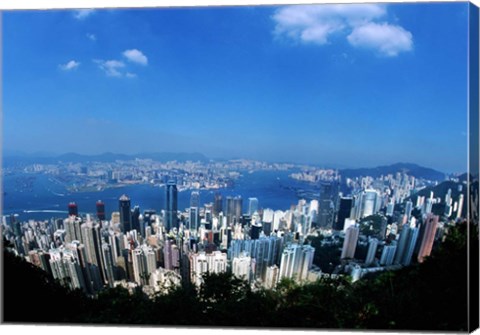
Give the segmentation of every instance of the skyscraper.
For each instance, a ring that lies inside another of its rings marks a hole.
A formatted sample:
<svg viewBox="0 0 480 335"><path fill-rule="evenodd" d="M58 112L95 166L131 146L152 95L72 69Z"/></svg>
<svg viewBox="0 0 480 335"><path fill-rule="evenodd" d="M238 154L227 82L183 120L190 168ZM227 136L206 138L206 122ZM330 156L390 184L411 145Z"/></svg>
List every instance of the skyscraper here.
<svg viewBox="0 0 480 335"><path fill-rule="evenodd" d="M430 255L433 245L437 228L439 217L430 213L425 220L425 228L419 250L418 257L418 261L419 263L423 262L424 258Z"/></svg>
<svg viewBox="0 0 480 335"><path fill-rule="evenodd" d="M168 239L165 242L163 250L164 260L164 268L168 270L178 270L180 266L180 250L177 245L176 245L174 240Z"/></svg>
<svg viewBox="0 0 480 335"><path fill-rule="evenodd" d="M192 232L196 232L199 227L199 214L198 207L190 207L189 212L189 227L191 231Z"/></svg>
<svg viewBox="0 0 480 335"><path fill-rule="evenodd" d="M174 228L178 229L178 220L177 216L178 206L178 193L176 184L173 180L169 180L166 186L166 191L165 222L165 227L167 232Z"/></svg>
<svg viewBox="0 0 480 335"><path fill-rule="evenodd" d="M266 276L264 284L267 289L271 289L275 288L276 285L278 280L279 274L279 269L277 265L273 265L268 267L266 272Z"/></svg>
<svg viewBox="0 0 480 335"><path fill-rule="evenodd" d="M134 276L135 282L140 285L148 285L150 276L156 269L156 260L155 253L152 248L145 245L141 247L137 247L132 253L133 272Z"/></svg>
<svg viewBox="0 0 480 335"><path fill-rule="evenodd" d="M243 201L241 196L237 196L233 198L234 206L234 210L233 215L234 213L235 222L240 222L240 217L241 219L242 213Z"/></svg>
<svg viewBox="0 0 480 335"><path fill-rule="evenodd" d="M410 265L411 261L415 248L419 233L419 228L413 227L409 227L407 228L408 232L408 236L406 245L405 252L404 252L400 262L402 265L406 266ZM405 226L404 229L406 228Z"/></svg>
<svg viewBox="0 0 480 335"><path fill-rule="evenodd" d="M131 215L131 205L130 200L125 194L120 197L119 202L120 221L121 229L122 232L127 232L131 230L132 230Z"/></svg>
<svg viewBox="0 0 480 335"><path fill-rule="evenodd" d="M227 255L219 251L215 251L211 254L207 254L203 251L198 253L190 253L190 269L191 281L198 286L203 282L202 274L209 273L221 273L226 271L227 267Z"/></svg>
<svg viewBox="0 0 480 335"><path fill-rule="evenodd" d="M313 260L315 249L309 245L289 244L284 249L281 256L279 275L279 279L286 278L291 278L300 281L304 281L307 277L308 271L310 270Z"/></svg>
<svg viewBox="0 0 480 335"><path fill-rule="evenodd" d="M406 203L405 208L405 213L407 216L407 220L411 219L410 218L413 206L413 205L412 201L408 200Z"/></svg>
<svg viewBox="0 0 480 335"><path fill-rule="evenodd" d="M96 203L96 208L97 216L98 220L103 221L106 219L105 214L105 205L103 201L99 200Z"/></svg>
<svg viewBox="0 0 480 335"><path fill-rule="evenodd" d="M369 238L369 245L365 262L366 265L368 265L372 264L375 259L375 256L377 251L378 243L378 239L374 238Z"/></svg>
<svg viewBox="0 0 480 335"><path fill-rule="evenodd" d="M189 227L192 232L196 232L199 227L199 212L200 196L198 191L192 191L190 200L189 221Z"/></svg>
<svg viewBox="0 0 480 335"><path fill-rule="evenodd" d="M332 228L335 210L334 198L335 200L338 194L336 184L335 182L320 182L320 195L318 203L318 217L317 219L319 227L326 228Z"/></svg>
<svg viewBox="0 0 480 335"><path fill-rule="evenodd" d="M94 224L90 223L86 223L81 225L83 241L85 245L87 258L87 262L90 268L90 272L92 277L93 285L95 290L100 289L105 281L102 270L103 264L101 253L102 238L100 231L100 227L98 224Z"/></svg>
<svg viewBox="0 0 480 335"><path fill-rule="evenodd" d="M200 205L200 195L198 191L193 191L191 192L190 203L190 207L197 207L197 209Z"/></svg>
<svg viewBox="0 0 480 335"><path fill-rule="evenodd" d="M380 258L380 265L383 265L388 266L393 264L394 259L397 248L395 241L392 244L384 246L381 257Z"/></svg>
<svg viewBox="0 0 480 335"><path fill-rule="evenodd" d="M464 195L462 194L460 194L459 197L457 210L456 219L458 219L462 217L463 204L464 200Z"/></svg>
<svg viewBox="0 0 480 335"><path fill-rule="evenodd" d="M142 233L142 230L140 224L140 207L138 206L134 206L134 208L131 213L131 222L132 229L137 231L138 233Z"/></svg>
<svg viewBox="0 0 480 335"><path fill-rule="evenodd" d="M381 205L381 201L379 193L376 190L372 189L367 189L362 193L361 198L361 203L360 216L361 218L369 216L374 214L379 211Z"/></svg>
<svg viewBox="0 0 480 335"><path fill-rule="evenodd" d="M74 202L70 202L68 206L68 210L69 216L78 216L78 207L76 203Z"/></svg>
<svg viewBox="0 0 480 335"><path fill-rule="evenodd" d="M396 254L395 256L394 263L399 264L401 263L403 258L404 258L407 251L408 245L408 241L410 232L410 228L407 223L402 226L402 227L398 241Z"/></svg>
<svg viewBox="0 0 480 335"><path fill-rule="evenodd" d="M112 253L111 246L107 243L103 243L102 246L103 268L104 276L109 287L112 288L114 287L115 276L115 272L113 264Z"/></svg>
<svg viewBox="0 0 480 335"><path fill-rule="evenodd" d="M64 229L66 233L65 240L65 242L69 243L75 240L80 240L82 239L81 232L81 219L77 217L73 216L69 216L68 218L64 220Z"/></svg>
<svg viewBox="0 0 480 335"><path fill-rule="evenodd" d="M214 215L218 215L219 213L223 211L223 203L222 195L219 193L215 193L214 199L214 203L213 210Z"/></svg>
<svg viewBox="0 0 480 335"><path fill-rule="evenodd" d="M341 255L341 259L348 258L354 258L356 248L359 234L359 230L358 226L351 226L346 230L344 243L343 246Z"/></svg>
<svg viewBox="0 0 480 335"><path fill-rule="evenodd" d="M237 257L233 258L232 265L232 272L236 277L241 278L250 282L252 273L252 259L248 254L248 253L243 252Z"/></svg>
<svg viewBox="0 0 480 335"><path fill-rule="evenodd" d="M71 241L73 243L67 244L67 248L69 248L75 255L79 263L82 272L87 293L94 293L92 278L89 265L87 259L86 250L85 246L78 241Z"/></svg>
<svg viewBox="0 0 480 335"><path fill-rule="evenodd" d="M255 212L258 211L258 199L256 198L248 198L248 215L252 216L251 215Z"/></svg>
<svg viewBox="0 0 480 335"><path fill-rule="evenodd" d="M351 212L353 205L353 198L349 197L341 197L337 219L334 226L333 227L334 230L339 230L337 231L343 230L345 222L345 219L351 218Z"/></svg>

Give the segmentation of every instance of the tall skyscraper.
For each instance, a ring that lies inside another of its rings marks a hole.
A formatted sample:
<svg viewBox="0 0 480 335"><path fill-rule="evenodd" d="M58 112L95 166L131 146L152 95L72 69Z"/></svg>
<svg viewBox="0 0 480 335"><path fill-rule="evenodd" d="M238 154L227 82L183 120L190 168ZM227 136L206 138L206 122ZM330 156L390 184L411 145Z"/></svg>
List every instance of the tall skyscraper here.
<svg viewBox="0 0 480 335"><path fill-rule="evenodd" d="M354 258L356 248L359 234L359 230L358 226L351 226L346 230L345 237L341 255L341 259L350 258Z"/></svg>
<svg viewBox="0 0 480 335"><path fill-rule="evenodd" d="M289 278L294 279L298 281L302 281L306 279L309 270L310 270L313 260L315 249L309 245L289 244L284 248L281 257L279 275L279 279L285 278Z"/></svg>
<svg viewBox="0 0 480 335"><path fill-rule="evenodd" d="M242 213L243 201L241 196L237 196L233 198L234 206L234 213L235 222L240 222L240 217L241 219Z"/></svg>
<svg viewBox="0 0 480 335"><path fill-rule="evenodd" d="M387 204L386 215L389 216L393 216L394 208L395 205L393 201Z"/></svg>
<svg viewBox="0 0 480 335"><path fill-rule="evenodd" d="M403 224L399 235L398 241L397 248L394 261L395 264L400 264L402 259L404 256L406 252L408 239L409 232L409 228L408 224Z"/></svg>
<svg viewBox="0 0 480 335"><path fill-rule="evenodd" d="M77 217L73 216L69 216L68 218L63 221L64 225L64 229L66 233L65 238L65 242L69 243L75 240L82 240L81 229L81 219Z"/></svg>
<svg viewBox="0 0 480 335"><path fill-rule="evenodd" d="M362 193L361 198L361 203L360 216L361 218L369 216L374 214L378 212L381 206L381 201L379 193L376 190L372 189L367 189Z"/></svg>
<svg viewBox="0 0 480 335"><path fill-rule="evenodd" d="M413 210L413 205L412 201L408 200L406 203L405 208L405 213L407 216L407 220L409 220L411 216L412 208Z"/></svg>
<svg viewBox="0 0 480 335"><path fill-rule="evenodd" d="M191 232L195 232L198 230L199 226L199 208L197 207L190 207L189 212L189 227L191 231Z"/></svg>
<svg viewBox="0 0 480 335"><path fill-rule="evenodd" d="M223 202L222 195L219 193L215 193L214 199L214 203L213 210L214 215L218 215L219 213L223 211Z"/></svg>
<svg viewBox="0 0 480 335"><path fill-rule="evenodd" d="M429 214L426 218L424 223L425 227L418 255L418 262L422 263L425 257L430 256L432 249L438 224L439 217L435 215Z"/></svg>
<svg viewBox="0 0 480 335"><path fill-rule="evenodd" d="M102 239L99 225L91 223L84 223L81 227L82 231L83 241L85 245L87 258L87 262L90 268L90 272L92 277L93 285L95 290L100 289L105 281L102 270L103 266L103 262L101 253Z"/></svg>
<svg viewBox="0 0 480 335"><path fill-rule="evenodd" d="M68 210L69 216L78 216L78 207L76 203L74 202L70 202L68 206Z"/></svg>
<svg viewBox="0 0 480 335"><path fill-rule="evenodd" d="M200 193L197 191L193 191L191 192L190 203L190 207L200 207Z"/></svg>
<svg viewBox="0 0 480 335"><path fill-rule="evenodd" d="M250 282L252 275L252 259L248 254L248 253L243 252L237 257L233 258L232 265L232 272L236 277L241 278L249 282Z"/></svg>
<svg viewBox="0 0 480 335"><path fill-rule="evenodd" d="M92 276L90 271L90 267L88 263L85 246L78 241L71 241L73 243L67 244L67 248L69 248L75 255L78 260L79 265L83 274L84 281L86 288L86 293L90 293L90 294L94 293L94 289L93 285Z"/></svg>
<svg viewBox="0 0 480 335"><path fill-rule="evenodd" d="M369 245L366 258L365 260L365 264L368 265L372 264L374 262L377 250L379 240L375 238L369 238Z"/></svg>
<svg viewBox="0 0 480 335"><path fill-rule="evenodd" d="M136 232L142 234L142 230L140 224L140 207L138 206L134 206L134 208L131 213L131 221L132 229L138 231Z"/></svg>
<svg viewBox="0 0 480 335"><path fill-rule="evenodd" d="M112 252L110 245L107 243L103 243L102 246L103 268L104 276L109 287L112 288L114 287L115 275L115 271L113 263Z"/></svg>
<svg viewBox="0 0 480 335"><path fill-rule="evenodd" d="M176 184L173 180L169 180L166 186L166 191L165 222L165 227L167 232L174 228L178 229L178 220L177 216L178 206L178 193Z"/></svg>
<svg viewBox="0 0 480 335"><path fill-rule="evenodd" d="M248 215L252 216L251 215L255 212L258 211L258 199L256 198L248 198Z"/></svg>
<svg viewBox="0 0 480 335"><path fill-rule="evenodd" d="M121 231L123 232L127 232L131 230L132 230L131 215L131 206L130 199L125 194L120 197L119 202L120 221L121 227Z"/></svg>
<svg viewBox="0 0 480 335"><path fill-rule="evenodd" d="M464 200L464 195L462 194L460 194L459 197L457 210L456 219L458 219L462 217L463 204Z"/></svg>
<svg viewBox="0 0 480 335"><path fill-rule="evenodd" d="M97 216L98 220L103 221L106 219L105 212L105 205L103 201L99 200L96 203L96 208Z"/></svg>
<svg viewBox="0 0 480 335"><path fill-rule="evenodd" d="M339 231L343 230L345 222L345 219L347 219L351 218L351 212L353 205L353 198L349 197L341 197L340 200L339 209L337 219L334 226L333 225L333 229Z"/></svg>
<svg viewBox="0 0 480 335"><path fill-rule="evenodd" d="M164 268L168 270L177 270L178 272L180 265L180 250L177 245L176 245L174 240L168 239L165 242L163 250L164 260Z"/></svg>
<svg viewBox="0 0 480 335"><path fill-rule="evenodd" d="M407 228L408 232L408 236L405 250L400 262L402 265L406 266L410 265L411 261L415 248L419 233L419 228L415 227L409 227Z"/></svg>
<svg viewBox="0 0 480 335"><path fill-rule="evenodd" d="M156 269L156 258L155 253L151 247L144 245L133 250L132 255L133 271L135 282L140 285L148 285L150 276Z"/></svg>
<svg viewBox="0 0 480 335"><path fill-rule="evenodd" d="M380 265L388 266L393 264L394 259L397 248L395 241L392 244L384 246L381 257L380 258Z"/></svg>
<svg viewBox="0 0 480 335"><path fill-rule="evenodd" d="M319 227L326 228L332 228L335 211L334 199L336 199L338 195L337 187L335 182L320 182L320 195L318 203L318 215L317 219Z"/></svg>
<svg viewBox="0 0 480 335"><path fill-rule="evenodd" d="M192 191L190 200L189 219L189 227L191 231L192 232L196 232L199 227L199 211L200 199L200 195L198 191Z"/></svg>
<svg viewBox="0 0 480 335"><path fill-rule="evenodd" d="M63 285L68 286L71 290L77 289L81 289L86 290L85 284L81 270L77 260L74 255L71 251L62 247L58 249L50 249L49 254L50 254L50 258L49 262L53 277L54 278L60 281Z"/></svg>

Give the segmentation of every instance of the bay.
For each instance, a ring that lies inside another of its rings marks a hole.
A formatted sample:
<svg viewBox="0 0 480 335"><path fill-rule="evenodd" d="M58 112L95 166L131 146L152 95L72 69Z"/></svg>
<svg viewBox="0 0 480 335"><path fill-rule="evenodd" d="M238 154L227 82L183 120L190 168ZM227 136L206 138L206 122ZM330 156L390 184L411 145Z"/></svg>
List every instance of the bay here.
<svg viewBox="0 0 480 335"><path fill-rule="evenodd" d="M63 185L58 183L47 175L18 173L4 177L4 215L18 214L21 221L32 219L39 220L46 220L52 218L66 218L68 202L76 202L81 214L94 214L96 210L95 205L97 200L102 200L105 204L105 211L109 220L113 211L118 211L119 205L118 200L122 194L126 194L131 200L131 206L139 205L141 212L147 209L153 209L158 212L165 208L165 188L146 184L125 186L116 188L110 188L96 192L68 192ZM268 171L242 172L242 176L236 180L234 187L215 190L199 190L201 204L213 202L215 193L222 194L225 208L225 197L230 196L241 196L243 200L243 211L246 212L248 208L248 197L256 197L259 201L259 208L270 208L276 210L286 210L298 202L297 189L309 188L305 183L299 182L288 177L292 171ZM183 210L189 206L191 190L186 190L178 193L178 209Z"/></svg>

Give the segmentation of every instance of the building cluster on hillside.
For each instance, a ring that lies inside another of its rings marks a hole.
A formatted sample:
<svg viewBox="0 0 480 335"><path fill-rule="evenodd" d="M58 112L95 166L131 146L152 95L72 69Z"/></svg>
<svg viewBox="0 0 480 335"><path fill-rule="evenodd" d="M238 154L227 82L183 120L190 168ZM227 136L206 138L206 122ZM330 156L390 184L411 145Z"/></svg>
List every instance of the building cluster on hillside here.
<svg viewBox="0 0 480 335"><path fill-rule="evenodd" d="M386 178L380 182L366 178L359 181L362 187L354 187L351 195L343 196L339 191L337 181L320 181L320 197L308 202L302 199L285 211L259 207L259 199L216 194L213 203L202 204L199 191L191 191L190 207L183 210L178 209L178 190L176 182L171 180L166 183L166 201L161 211L150 209L141 212L139 206L133 206L129 197L123 194L119 199L118 209L107 218L104 202L97 201L95 214L79 215L77 203L68 204L69 217L40 221L20 222L15 215L4 216L2 222L4 235L13 245L16 252L72 289L80 288L88 294L94 294L105 287L123 286L128 288L141 287L147 293L162 292L185 281L201 286L205 274L229 272L247 281L253 287L274 288L284 277L299 282L312 281L324 276L348 274L356 281L368 273L407 266L414 262L421 262L430 255L435 243L441 240L450 223L462 218L463 194L454 200L450 189L444 200L417 196L415 207L410 197L415 181L414 177ZM337 245L339 250L338 265L333 273L325 273L313 264L316 250L310 243L311 237L323 235L322 245ZM442 216L432 214L432 205L437 202L446 206Z"/></svg>

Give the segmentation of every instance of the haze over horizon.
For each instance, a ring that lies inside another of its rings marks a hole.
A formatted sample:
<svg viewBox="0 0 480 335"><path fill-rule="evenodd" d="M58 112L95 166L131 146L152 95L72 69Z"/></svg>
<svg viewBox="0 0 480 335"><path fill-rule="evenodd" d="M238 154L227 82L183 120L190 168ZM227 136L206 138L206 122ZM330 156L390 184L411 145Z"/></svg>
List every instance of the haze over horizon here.
<svg viewBox="0 0 480 335"><path fill-rule="evenodd" d="M84 154L73 152L58 153L48 152L31 152L29 153L21 151L8 151L2 153L4 158L4 159L15 158L26 158L30 159L41 158L54 158L71 155L88 156L88 157L95 156L99 157L108 155L129 156L133 157L137 156L141 157L146 156L157 156L168 155L173 157L178 156L183 158L191 156L192 158L187 160L195 161L199 156L203 156L206 159L214 161L226 161L239 159L254 160L258 159L247 157L210 157L198 152L143 152L129 153L107 152L88 154ZM387 167L397 165L415 165L422 168L430 169L447 174L462 174L468 171L444 171L434 166L423 166L414 162L403 161L387 162L383 164L379 164L372 166L349 165L349 166L338 164L334 162L325 162L317 163L280 160L258 160L268 163L289 164L308 165L314 167L332 169L346 170L367 169L382 167Z"/></svg>
<svg viewBox="0 0 480 335"><path fill-rule="evenodd" d="M447 172L465 172L467 167L467 27L468 3L440 3L436 5L418 4L379 4L148 9L11 11L3 13L4 112L3 151L97 154L108 152L131 154L142 152L199 152L210 158L239 157L269 161L327 164L349 167L367 167L409 162Z"/></svg>

